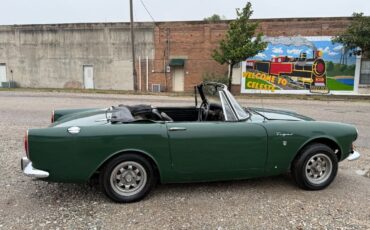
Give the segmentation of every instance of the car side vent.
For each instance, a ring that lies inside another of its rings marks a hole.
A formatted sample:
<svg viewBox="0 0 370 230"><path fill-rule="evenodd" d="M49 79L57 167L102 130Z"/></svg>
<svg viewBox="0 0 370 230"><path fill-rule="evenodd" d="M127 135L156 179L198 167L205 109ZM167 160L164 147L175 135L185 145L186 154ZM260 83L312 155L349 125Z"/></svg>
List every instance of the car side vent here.
<svg viewBox="0 0 370 230"><path fill-rule="evenodd" d="M159 84L152 84L152 92L161 92L161 85Z"/></svg>

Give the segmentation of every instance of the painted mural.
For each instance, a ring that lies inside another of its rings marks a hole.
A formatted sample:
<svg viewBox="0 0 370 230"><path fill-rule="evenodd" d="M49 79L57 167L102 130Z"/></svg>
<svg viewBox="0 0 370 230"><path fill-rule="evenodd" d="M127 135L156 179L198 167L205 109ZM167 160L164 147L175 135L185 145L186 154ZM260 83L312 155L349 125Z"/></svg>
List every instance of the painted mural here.
<svg viewBox="0 0 370 230"><path fill-rule="evenodd" d="M331 37L304 37L298 36L296 37L264 37L264 40L269 43L266 49L252 58L248 59L242 63L242 73L241 92L252 92L264 90L271 92L288 92L305 93L309 92L316 93L328 93L331 91L354 91L354 78L356 57L348 50L340 44L332 42Z"/></svg>

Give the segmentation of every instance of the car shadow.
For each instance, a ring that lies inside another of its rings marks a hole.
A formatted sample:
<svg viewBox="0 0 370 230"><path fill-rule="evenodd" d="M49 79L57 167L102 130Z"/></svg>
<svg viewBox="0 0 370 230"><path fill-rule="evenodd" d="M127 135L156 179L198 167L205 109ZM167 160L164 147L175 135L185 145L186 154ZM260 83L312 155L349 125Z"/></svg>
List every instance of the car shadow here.
<svg viewBox="0 0 370 230"><path fill-rule="evenodd" d="M221 196L224 194L242 194L249 191L256 192L273 193L277 191L286 190L294 191L299 189L294 183L289 174L285 174L277 176L261 178L241 180L216 182L183 183L169 184L158 184L144 200L158 199L175 197L192 197L201 194L207 196ZM92 180L91 182L82 184L60 183L55 183L38 181L34 181L35 188L28 195L29 198L38 199L42 198L43 201L47 203L65 203L71 203L82 200L92 202L96 202L100 203L111 202L105 195L99 185L97 180Z"/></svg>
<svg viewBox="0 0 370 230"><path fill-rule="evenodd" d="M277 176L249 179L228 181L206 182L188 183L164 184L160 184L156 186L156 187L148 197L152 197L161 196L161 194L170 194L179 195L183 194L192 195L196 194L200 192L220 194L225 193L236 192L255 191L269 191L273 192L276 190L297 190L299 189L295 184L290 175L286 174Z"/></svg>

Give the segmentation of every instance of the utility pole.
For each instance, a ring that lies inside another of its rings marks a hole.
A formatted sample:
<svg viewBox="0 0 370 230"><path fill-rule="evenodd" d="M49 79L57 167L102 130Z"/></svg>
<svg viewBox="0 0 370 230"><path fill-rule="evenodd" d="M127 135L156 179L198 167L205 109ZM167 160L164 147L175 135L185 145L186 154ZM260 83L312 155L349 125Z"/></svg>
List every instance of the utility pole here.
<svg viewBox="0 0 370 230"><path fill-rule="evenodd" d="M133 84L134 91L137 91L137 83L135 61L135 43L134 36L133 19L133 4L132 0L130 0L130 25L131 37L132 55L133 73Z"/></svg>

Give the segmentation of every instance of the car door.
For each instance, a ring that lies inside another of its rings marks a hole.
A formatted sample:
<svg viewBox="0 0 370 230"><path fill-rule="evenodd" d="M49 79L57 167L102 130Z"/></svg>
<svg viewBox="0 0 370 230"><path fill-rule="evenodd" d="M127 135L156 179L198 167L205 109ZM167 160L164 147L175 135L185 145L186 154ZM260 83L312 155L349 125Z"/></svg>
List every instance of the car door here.
<svg viewBox="0 0 370 230"><path fill-rule="evenodd" d="M244 121L226 122L222 121L214 122L179 122L167 123L167 127L169 138L170 149L172 160L172 165L175 171L190 180L212 180L245 178L263 175L267 154L267 135L265 130L261 125Z"/></svg>

